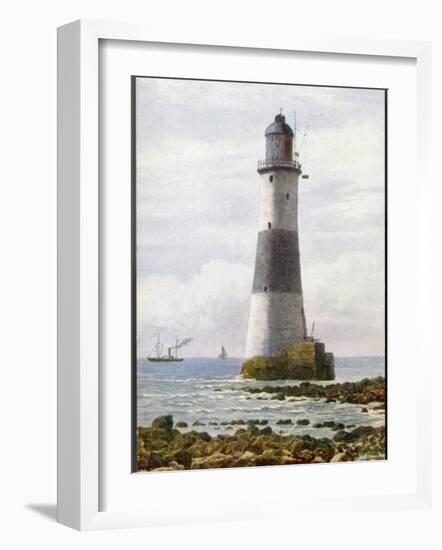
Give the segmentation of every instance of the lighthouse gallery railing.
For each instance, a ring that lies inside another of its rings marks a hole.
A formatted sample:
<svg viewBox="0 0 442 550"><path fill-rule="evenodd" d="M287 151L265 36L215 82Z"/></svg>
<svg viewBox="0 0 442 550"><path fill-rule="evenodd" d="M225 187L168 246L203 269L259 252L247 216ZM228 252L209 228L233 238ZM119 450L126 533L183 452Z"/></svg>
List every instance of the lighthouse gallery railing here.
<svg viewBox="0 0 442 550"><path fill-rule="evenodd" d="M285 168L301 170L301 164L295 160L291 161L277 160L259 160L257 166L259 170L263 170L275 168Z"/></svg>

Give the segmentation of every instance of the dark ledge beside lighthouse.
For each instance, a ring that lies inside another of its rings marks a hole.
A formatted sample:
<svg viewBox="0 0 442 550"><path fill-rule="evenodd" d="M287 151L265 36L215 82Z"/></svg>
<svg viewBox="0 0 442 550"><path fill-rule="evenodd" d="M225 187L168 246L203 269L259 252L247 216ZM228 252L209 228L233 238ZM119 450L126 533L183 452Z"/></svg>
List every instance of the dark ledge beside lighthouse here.
<svg viewBox="0 0 442 550"><path fill-rule="evenodd" d="M317 342L313 341L297 342L288 344L280 355L275 357L257 356L245 360L242 366L241 374L244 378L262 380L275 380L282 379L305 380L334 380L335 376L334 361L333 353L326 352L324 343Z"/></svg>

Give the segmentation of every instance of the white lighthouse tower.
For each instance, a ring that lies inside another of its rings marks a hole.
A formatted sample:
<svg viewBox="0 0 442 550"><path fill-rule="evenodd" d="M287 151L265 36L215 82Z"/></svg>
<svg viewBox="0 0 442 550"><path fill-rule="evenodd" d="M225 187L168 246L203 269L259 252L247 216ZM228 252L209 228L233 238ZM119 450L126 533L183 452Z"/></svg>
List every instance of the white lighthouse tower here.
<svg viewBox="0 0 442 550"><path fill-rule="evenodd" d="M261 187L261 201L255 271L250 311L246 350L246 358L257 356L275 356L280 354L287 343L304 341L306 335L306 327L301 278L298 231L298 180L301 170L293 150L293 132L282 114L278 114L273 123L265 130L266 146L266 159L258 163Z"/></svg>
<svg viewBox="0 0 442 550"><path fill-rule="evenodd" d="M266 147L266 160L258 162L258 171L260 175L261 199L255 269L250 309L245 358L242 374L257 378L331 378L331 371L324 362L333 362L333 354L326 354L324 345L307 336L301 276L298 227L298 181L302 170L294 146L294 133L282 114L278 114L265 131Z"/></svg>

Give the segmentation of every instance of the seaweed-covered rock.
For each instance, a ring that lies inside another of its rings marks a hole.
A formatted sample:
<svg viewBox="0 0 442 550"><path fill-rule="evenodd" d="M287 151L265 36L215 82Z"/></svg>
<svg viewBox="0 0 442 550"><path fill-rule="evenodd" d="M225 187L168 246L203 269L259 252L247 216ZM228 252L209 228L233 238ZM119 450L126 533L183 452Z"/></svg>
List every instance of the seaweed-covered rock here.
<svg viewBox="0 0 442 550"><path fill-rule="evenodd" d="M373 402L377 403L376 407L381 407L385 402L385 379L380 376L370 379L366 379L356 382L349 382L329 384L324 386L308 382L301 382L300 384L292 386L287 385L283 386L267 386L257 387L257 386L241 388L241 390L252 394L269 394L272 396L284 396L287 398L305 398L316 399L314 398L334 399L338 402L342 403L367 404Z"/></svg>
<svg viewBox="0 0 442 550"><path fill-rule="evenodd" d="M254 424L252 423L248 423L247 428L247 432L251 434L259 434L260 432L259 428Z"/></svg>
<svg viewBox="0 0 442 550"><path fill-rule="evenodd" d="M324 463L326 462L322 457L321 455L317 455L312 461L312 463Z"/></svg>
<svg viewBox="0 0 442 550"><path fill-rule="evenodd" d="M350 431L337 429L334 438L317 438L307 435L298 436L276 434L269 426L259 429L257 424L249 423L246 430L242 426L233 434L222 434L212 437L206 432L200 432L193 430L186 432L163 427L171 423L156 422L153 426L137 428L137 451L138 471L168 471L184 469L222 468L242 466L261 466L283 464L299 464L338 461L385 459L385 429L363 426ZM337 423L333 425L340 427Z"/></svg>
<svg viewBox="0 0 442 550"><path fill-rule="evenodd" d="M332 427L331 429L334 431L344 430L345 426L343 423L335 423Z"/></svg>
<svg viewBox="0 0 442 550"><path fill-rule="evenodd" d="M258 356L247 360L242 364L241 374L244 378L248 378L260 380L269 380L286 379L288 372L285 358L281 357L270 357Z"/></svg>
<svg viewBox="0 0 442 550"><path fill-rule="evenodd" d="M342 462L347 461L347 457L346 457L345 453L340 452L335 454L330 461L331 462Z"/></svg>
<svg viewBox="0 0 442 550"><path fill-rule="evenodd" d="M184 428L188 427L188 423L183 421L178 421L175 425L176 428Z"/></svg>
<svg viewBox="0 0 442 550"><path fill-rule="evenodd" d="M152 426L157 428L166 429L172 429L174 424L172 415L164 415L166 416L161 416L154 419L152 423Z"/></svg>
<svg viewBox="0 0 442 550"><path fill-rule="evenodd" d="M263 435L271 435L273 432L272 428L269 426L267 426L260 430L260 433Z"/></svg>
<svg viewBox="0 0 442 550"><path fill-rule="evenodd" d="M332 353L325 352L325 347L323 343L311 341L305 341L303 342L295 342L288 344L280 355L275 357L261 356L255 356L244 361L241 371L241 375L245 378L250 378L261 380L294 379L297 380L334 380L334 358Z"/></svg>
<svg viewBox="0 0 442 550"><path fill-rule="evenodd" d="M194 469L198 469L219 468L226 467L232 462L233 458L231 455L227 455L217 452L211 455L193 459L191 467Z"/></svg>

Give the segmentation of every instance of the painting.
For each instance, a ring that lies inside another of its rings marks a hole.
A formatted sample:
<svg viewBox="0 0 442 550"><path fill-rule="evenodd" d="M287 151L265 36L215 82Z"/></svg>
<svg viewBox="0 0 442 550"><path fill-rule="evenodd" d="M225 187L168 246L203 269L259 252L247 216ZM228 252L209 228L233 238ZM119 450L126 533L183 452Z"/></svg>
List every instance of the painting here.
<svg viewBox="0 0 442 550"><path fill-rule="evenodd" d="M381 460L387 459L386 382L387 378L386 307L387 90L381 89L281 83L222 81L145 76L132 76L132 209L133 229L132 286L133 472L143 473L222 468L278 466Z"/></svg>

